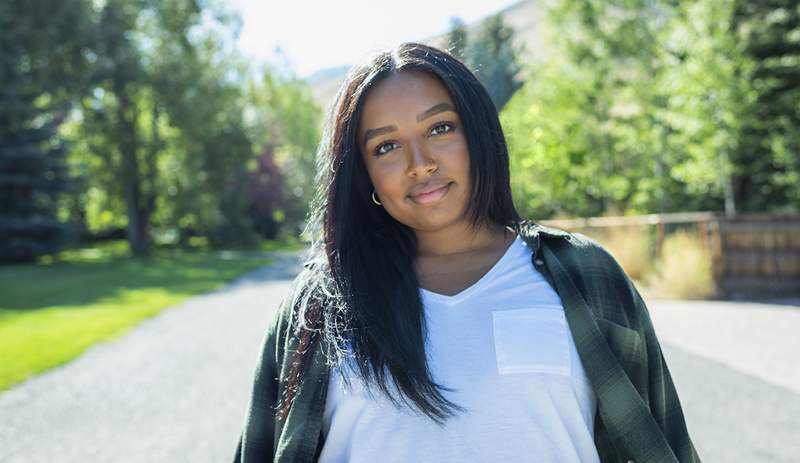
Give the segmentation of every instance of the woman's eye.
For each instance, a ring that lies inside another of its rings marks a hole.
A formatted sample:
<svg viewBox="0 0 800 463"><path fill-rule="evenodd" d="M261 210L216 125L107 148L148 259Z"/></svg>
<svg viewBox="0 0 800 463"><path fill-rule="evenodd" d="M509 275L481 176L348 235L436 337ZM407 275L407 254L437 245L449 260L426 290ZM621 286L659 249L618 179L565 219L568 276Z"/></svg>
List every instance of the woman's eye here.
<svg viewBox="0 0 800 463"><path fill-rule="evenodd" d="M449 123L443 123L436 126L431 129L431 132L433 135L437 135L449 132L453 130L453 126Z"/></svg>
<svg viewBox="0 0 800 463"><path fill-rule="evenodd" d="M376 155L378 155L385 154L393 149L396 145L396 143L392 142L388 142L380 144L376 147L374 151Z"/></svg>

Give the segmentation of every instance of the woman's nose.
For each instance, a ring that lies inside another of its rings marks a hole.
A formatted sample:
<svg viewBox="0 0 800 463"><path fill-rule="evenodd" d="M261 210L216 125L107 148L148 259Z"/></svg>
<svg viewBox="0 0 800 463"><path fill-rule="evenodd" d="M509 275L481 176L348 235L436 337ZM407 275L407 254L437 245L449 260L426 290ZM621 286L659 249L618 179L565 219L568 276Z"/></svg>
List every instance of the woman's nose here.
<svg viewBox="0 0 800 463"><path fill-rule="evenodd" d="M412 143L409 147L409 157L408 174L414 176L429 175L435 172L438 168L438 167L435 161L419 143Z"/></svg>

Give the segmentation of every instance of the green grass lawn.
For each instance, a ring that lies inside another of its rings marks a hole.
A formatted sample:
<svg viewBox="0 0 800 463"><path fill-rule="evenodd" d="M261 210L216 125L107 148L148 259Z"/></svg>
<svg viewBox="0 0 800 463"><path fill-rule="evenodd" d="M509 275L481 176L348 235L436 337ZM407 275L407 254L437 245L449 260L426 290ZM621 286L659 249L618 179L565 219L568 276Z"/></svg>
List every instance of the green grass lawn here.
<svg viewBox="0 0 800 463"><path fill-rule="evenodd" d="M269 262L262 252L230 251L183 251L175 249L158 249L148 258L129 258L125 242L113 242L94 247L65 251L54 258L46 258L37 264L0 266L0 390L6 389L33 375L73 359L95 343L120 335L140 321L195 294L207 292L219 287L239 275ZM261 249L275 249L281 247L266 243Z"/></svg>

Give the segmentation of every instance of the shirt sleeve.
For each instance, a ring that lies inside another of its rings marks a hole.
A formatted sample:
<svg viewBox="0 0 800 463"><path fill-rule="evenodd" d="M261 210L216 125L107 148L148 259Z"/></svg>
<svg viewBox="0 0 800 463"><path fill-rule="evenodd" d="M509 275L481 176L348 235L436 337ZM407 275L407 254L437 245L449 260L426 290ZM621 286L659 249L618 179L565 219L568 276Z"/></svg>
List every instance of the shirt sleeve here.
<svg viewBox="0 0 800 463"><path fill-rule="evenodd" d="M596 242L580 234L575 234L592 249L590 262L596 270L592 275L601 277L595 282L604 288L601 292L616 295L600 304L610 312L618 313L620 307L624 307L619 323L636 330L640 337L640 343L643 349L641 363L637 360L636 365L644 367L631 372L636 374L630 379L639 393L677 461L684 463L700 463L700 459L689 435L678 395L654 329L647 306L634 284L621 266L606 249Z"/></svg>
<svg viewBox="0 0 800 463"><path fill-rule="evenodd" d="M640 316L644 335L644 342L647 354L648 376L648 401L652 415L661 429L665 437L678 460L682 463L699 463L700 459L692 442L688 432L677 391L668 368L653 327L649 312L644 301L629 278L628 281Z"/></svg>
<svg viewBox="0 0 800 463"><path fill-rule="evenodd" d="M278 394L279 367L280 363L279 339L282 329L286 302L285 300L264 336L261 346L261 350L257 363L250 399L242 433L237 446L234 458L234 463L263 462L272 462L274 458L275 417Z"/></svg>

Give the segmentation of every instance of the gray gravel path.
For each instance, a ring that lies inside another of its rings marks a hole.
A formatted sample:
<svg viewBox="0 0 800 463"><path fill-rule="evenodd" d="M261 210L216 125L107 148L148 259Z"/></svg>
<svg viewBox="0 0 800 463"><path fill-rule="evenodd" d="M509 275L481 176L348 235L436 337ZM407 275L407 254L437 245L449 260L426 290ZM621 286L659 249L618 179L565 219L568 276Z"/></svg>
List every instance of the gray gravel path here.
<svg viewBox="0 0 800 463"><path fill-rule="evenodd" d="M720 363L733 369L800 393L800 312L800 306L789 305L789 301L781 304L717 301L652 301L648 303L656 332L660 339L680 347L688 352Z"/></svg>
<svg viewBox="0 0 800 463"><path fill-rule="evenodd" d="M103 462L229 462L241 429L259 346L265 328L299 268L296 253L277 254L275 264L247 275L219 291L191 299L143 323L122 338L95 346L76 360L0 394L0 463ZM655 301L648 304L683 405L689 429L704 462L782 463L800 461L800 369L797 361L800 306L713 302Z"/></svg>
<svg viewBox="0 0 800 463"><path fill-rule="evenodd" d="M192 298L142 323L122 338L97 345L72 362L27 381L0 395L0 463L135 462L220 462L231 460L243 421L259 346L266 326L288 289L291 279L299 270L297 253L276 253L274 264L251 273L216 292Z"/></svg>
<svg viewBox="0 0 800 463"><path fill-rule="evenodd" d="M743 373L726 365L691 354L668 343L662 341L662 347L679 394L690 434L703 463L800 463L800 394Z"/></svg>
<svg viewBox="0 0 800 463"><path fill-rule="evenodd" d="M648 305L657 335L678 390L689 430L699 454L704 462L747 463L800 463L800 359L800 308L794 300L776 304L746 302L706 301L650 301Z"/></svg>

